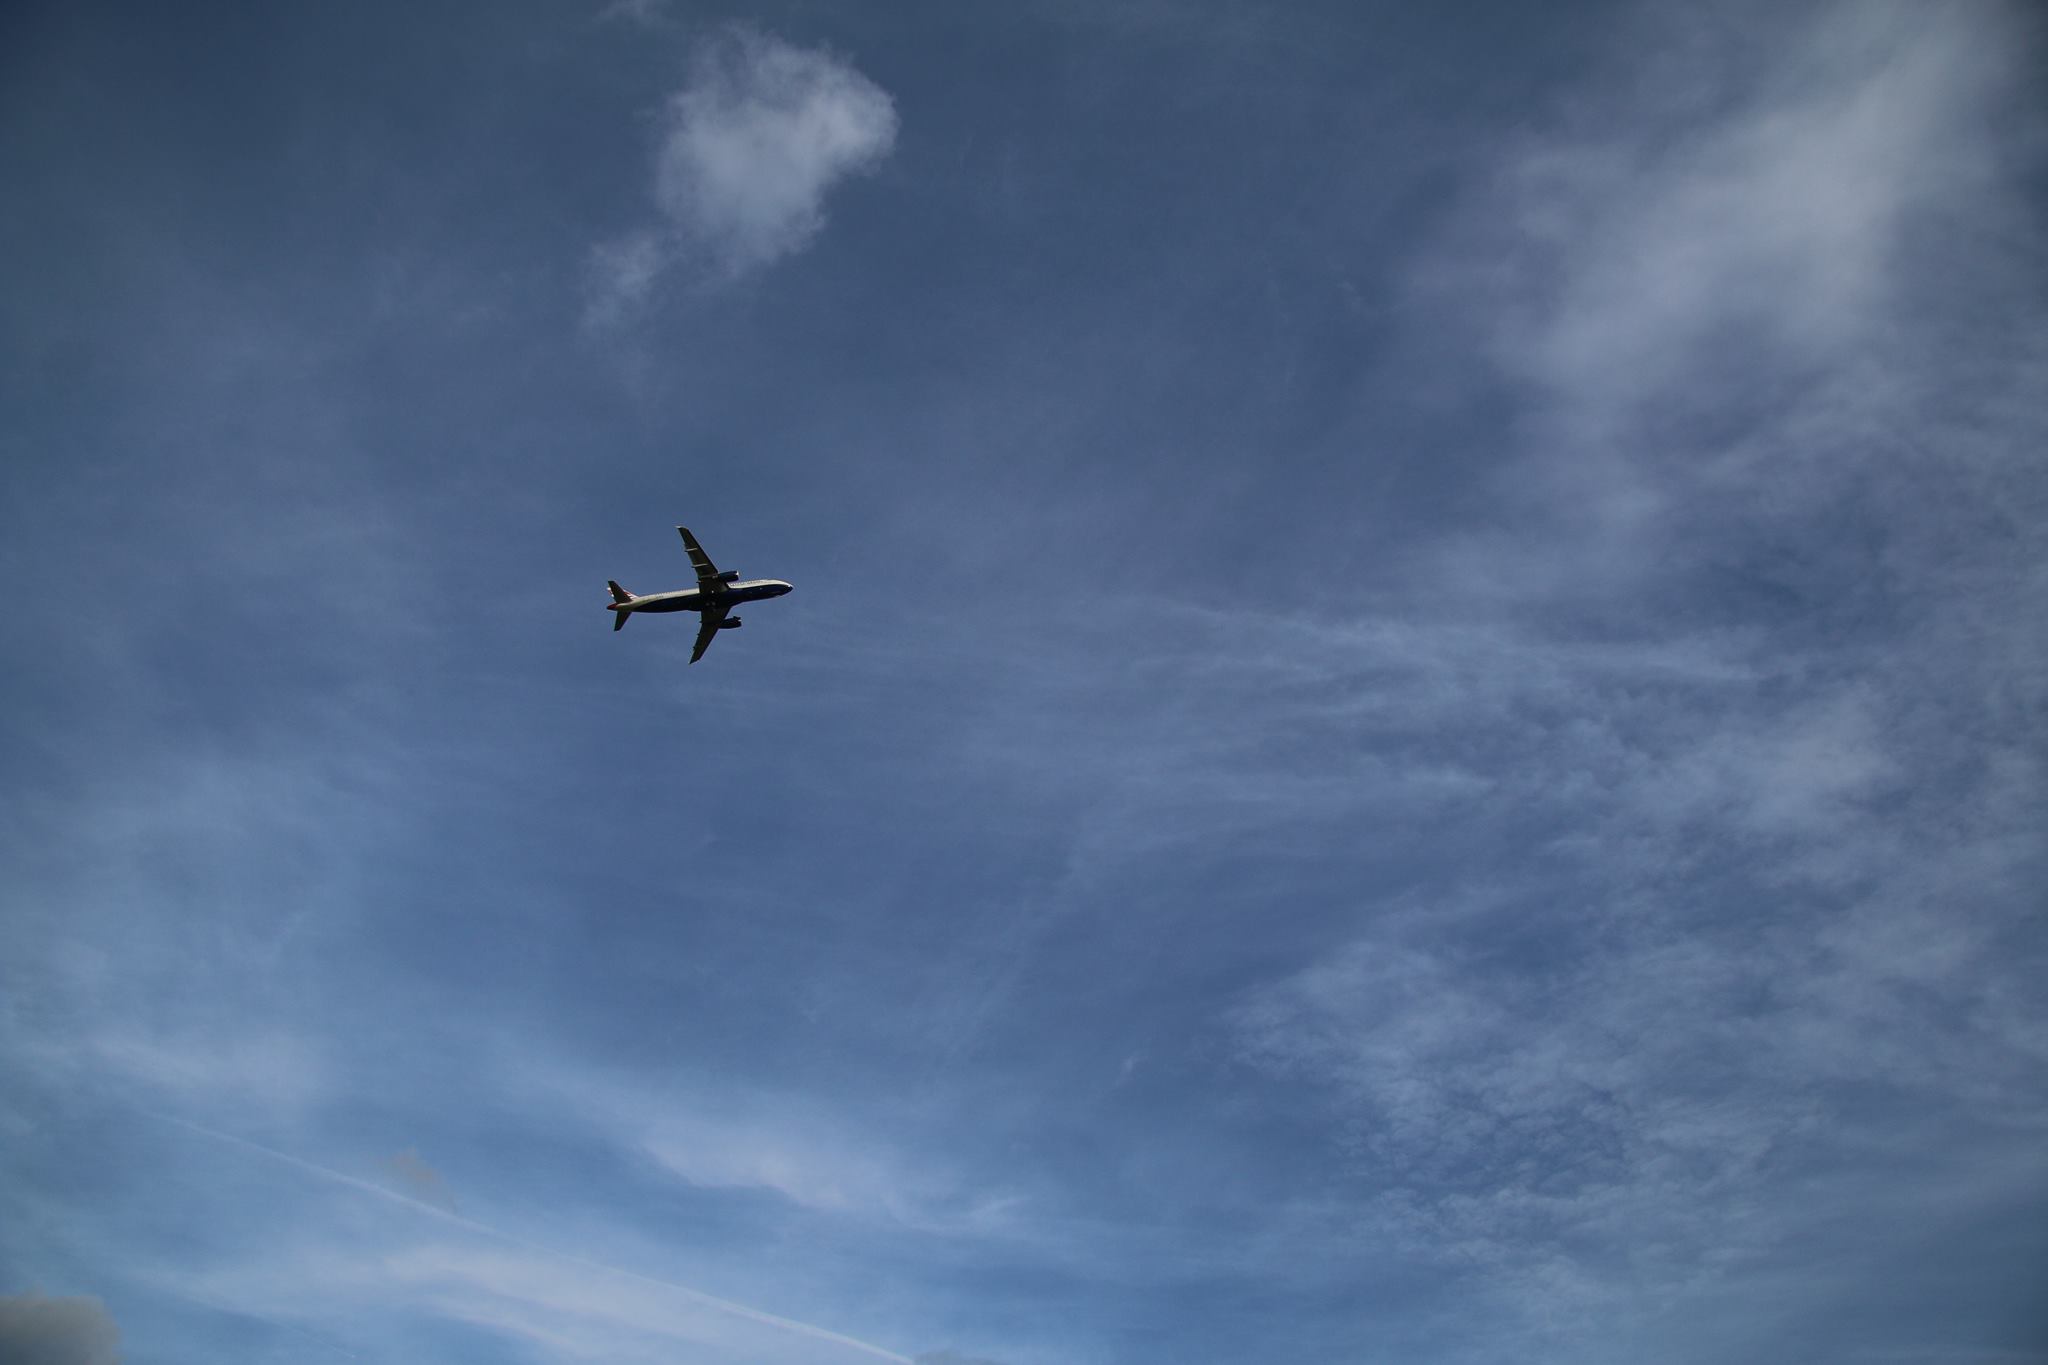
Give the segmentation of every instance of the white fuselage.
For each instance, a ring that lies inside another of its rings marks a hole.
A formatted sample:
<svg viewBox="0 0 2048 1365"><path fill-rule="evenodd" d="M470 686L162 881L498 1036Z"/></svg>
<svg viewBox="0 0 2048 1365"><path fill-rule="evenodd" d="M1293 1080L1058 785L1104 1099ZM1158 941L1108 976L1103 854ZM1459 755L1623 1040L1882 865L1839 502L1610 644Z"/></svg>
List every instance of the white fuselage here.
<svg viewBox="0 0 2048 1365"><path fill-rule="evenodd" d="M735 582L723 585L715 591L695 588L635 597L628 601L608 604L611 611L628 613L639 612L662 613L728 609L745 603L782 596L792 591L792 585L785 581L764 579Z"/></svg>

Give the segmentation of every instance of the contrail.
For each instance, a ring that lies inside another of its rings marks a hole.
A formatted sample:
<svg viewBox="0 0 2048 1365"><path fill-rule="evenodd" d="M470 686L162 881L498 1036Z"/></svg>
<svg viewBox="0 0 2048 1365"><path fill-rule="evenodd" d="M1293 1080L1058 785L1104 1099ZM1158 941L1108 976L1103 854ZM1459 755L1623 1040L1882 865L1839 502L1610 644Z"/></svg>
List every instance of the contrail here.
<svg viewBox="0 0 2048 1365"><path fill-rule="evenodd" d="M207 1138L266 1157L317 1178L389 1201L442 1221L534 1253L662 1290L736 1317L856 1350L898 1365L917 1365L911 1357L816 1325L776 1315L693 1288L610 1265L540 1244L430 1203L267 1146L179 1117L143 1109L146 1116Z"/></svg>

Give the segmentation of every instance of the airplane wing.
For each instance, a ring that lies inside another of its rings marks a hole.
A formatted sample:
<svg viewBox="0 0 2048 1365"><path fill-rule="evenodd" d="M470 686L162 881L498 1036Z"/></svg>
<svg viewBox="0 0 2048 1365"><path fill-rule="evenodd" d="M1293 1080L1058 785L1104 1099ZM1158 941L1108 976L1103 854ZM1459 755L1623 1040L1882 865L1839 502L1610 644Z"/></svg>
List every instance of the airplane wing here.
<svg viewBox="0 0 2048 1365"><path fill-rule="evenodd" d="M678 530L696 573L699 586L709 588L721 582L719 572L692 533L685 526L677 526Z"/></svg>
<svg viewBox="0 0 2048 1365"><path fill-rule="evenodd" d="M718 634L726 615L725 610L707 611L702 612L699 631L694 644L690 661L692 665L701 658L714 638Z"/></svg>

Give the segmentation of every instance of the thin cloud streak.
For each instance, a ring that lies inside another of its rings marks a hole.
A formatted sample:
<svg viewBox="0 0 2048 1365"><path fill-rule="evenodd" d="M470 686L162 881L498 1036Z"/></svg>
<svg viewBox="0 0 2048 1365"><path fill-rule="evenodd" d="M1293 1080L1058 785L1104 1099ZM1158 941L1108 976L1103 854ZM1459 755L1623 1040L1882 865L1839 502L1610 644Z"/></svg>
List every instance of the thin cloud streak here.
<svg viewBox="0 0 2048 1365"><path fill-rule="evenodd" d="M684 1298L689 1301L741 1319L851 1349L902 1365L913 1365L911 1358L820 1326L773 1314L692 1288L560 1250L502 1230L433 1203L178 1116L141 1110L149 1118L285 1165L318 1179L375 1197L448 1224L542 1256Z"/></svg>

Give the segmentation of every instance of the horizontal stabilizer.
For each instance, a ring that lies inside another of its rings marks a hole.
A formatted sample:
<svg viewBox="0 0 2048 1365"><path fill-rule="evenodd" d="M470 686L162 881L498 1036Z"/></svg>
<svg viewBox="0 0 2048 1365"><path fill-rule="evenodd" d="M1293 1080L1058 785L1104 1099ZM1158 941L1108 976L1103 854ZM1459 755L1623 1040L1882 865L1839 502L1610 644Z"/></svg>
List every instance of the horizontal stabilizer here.
<svg viewBox="0 0 2048 1365"><path fill-rule="evenodd" d="M612 628L615 632L623 628L631 614L630 612L621 610L615 612L614 624Z"/></svg>

